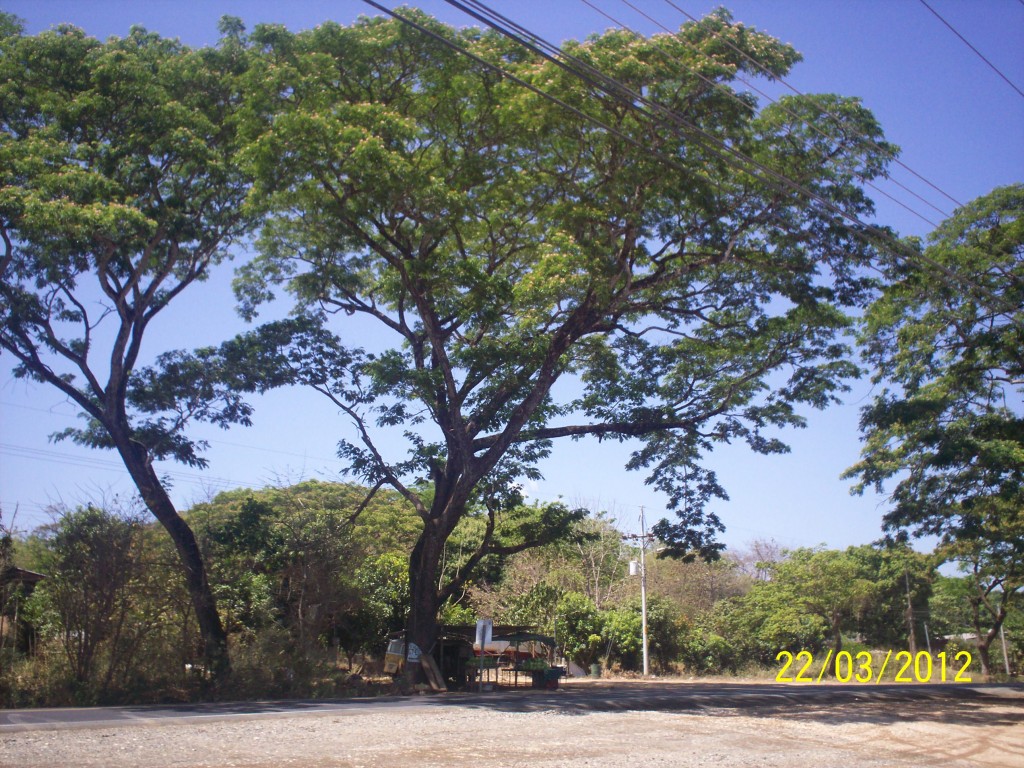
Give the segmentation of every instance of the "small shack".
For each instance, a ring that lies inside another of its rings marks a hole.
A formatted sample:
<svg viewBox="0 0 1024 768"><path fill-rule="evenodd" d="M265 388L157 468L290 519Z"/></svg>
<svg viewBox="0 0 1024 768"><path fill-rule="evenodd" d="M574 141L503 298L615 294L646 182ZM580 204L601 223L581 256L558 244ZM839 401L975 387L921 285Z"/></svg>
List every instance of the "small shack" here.
<svg viewBox="0 0 1024 768"><path fill-rule="evenodd" d="M558 679L565 675L565 668L555 666L555 639L536 632L536 626L522 625L494 625L491 640L482 649L476 644L476 625L440 625L437 644L430 655L434 660L440 680L449 690L465 690L478 683L514 687L526 684L536 687L557 688ZM391 634L385 661L385 672L396 675L401 669L405 650L403 633Z"/></svg>
<svg viewBox="0 0 1024 768"><path fill-rule="evenodd" d="M33 653L36 645L36 632L34 627L23 619L22 608L24 602L32 593L39 582L45 579L45 575L13 566L0 570L0 648L13 647L16 652L28 654Z"/></svg>
<svg viewBox="0 0 1024 768"><path fill-rule="evenodd" d="M491 641L481 648L476 644L476 625L443 625L440 630L438 648L435 654L444 677L449 680L451 687L464 689L479 681L487 684L515 687L526 681L539 688L538 680L550 687L556 687L560 668L554 666L555 642L553 638L538 633L535 626L523 625L494 625Z"/></svg>

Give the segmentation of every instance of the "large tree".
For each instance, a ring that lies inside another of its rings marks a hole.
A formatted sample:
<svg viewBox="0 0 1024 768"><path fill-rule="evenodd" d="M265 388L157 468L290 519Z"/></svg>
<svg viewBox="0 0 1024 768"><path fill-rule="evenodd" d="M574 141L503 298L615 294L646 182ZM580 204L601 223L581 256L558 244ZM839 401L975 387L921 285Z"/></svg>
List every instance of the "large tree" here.
<svg viewBox="0 0 1024 768"><path fill-rule="evenodd" d="M872 599L852 627L864 642L874 647L899 647L905 643L912 652L925 647L929 600L936 575L936 559L935 555L916 552L907 544L880 544L849 547L844 553L858 565L858 577L874 584Z"/></svg>
<svg viewBox="0 0 1024 768"><path fill-rule="evenodd" d="M866 575L851 551L801 548L788 553L788 557L774 567L771 581L758 583L754 588L776 596L776 590L789 595L806 614L820 618L832 639L833 650L837 655L842 649L842 634L853 618L861 616L877 597L877 587Z"/></svg>
<svg viewBox="0 0 1024 768"><path fill-rule="evenodd" d="M197 383L194 369L172 364L172 376L159 388L144 385L148 376L138 376L147 328L191 284L203 279L249 225L240 208L248 186L236 163L238 90L235 83L247 56L231 21L222 47L196 51L136 27L127 37L101 42L69 27L24 37L9 17L4 17L0 58L0 348L17 375L53 386L82 410L88 425L64 434L85 445L116 449L149 510L169 533L177 548L205 643L205 653L215 672L227 669L226 640L194 534L176 510L153 462L169 458L202 467L196 446L181 430L190 419L203 418L222 424L247 418L249 409L223 386Z"/></svg>
<svg viewBox="0 0 1024 768"><path fill-rule="evenodd" d="M792 98L759 111L753 97L730 86L737 74L783 76L800 57L792 48L718 13L673 35L646 39L615 31L566 47L576 56L663 106L657 119L638 111L629 97L597 96L580 78L495 33L451 29L411 10L407 15L433 34L380 17L293 34L279 27L257 27L251 38L264 53L264 67L252 73L254 199L268 214L257 257L238 282L246 308L253 313L278 285L287 285L301 309L336 317L340 332L363 343L338 349L322 374L305 377L354 421L356 438L341 444L341 454L370 486L389 485L409 499L424 523L410 561L410 638L428 649L433 643L439 599L439 560L446 540L473 504L494 514L517 502L513 490L563 438L634 441L631 469L644 469L679 517L656 530L676 554L717 556L719 519L703 510L706 500L725 493L701 460L714 443L744 440L761 453L786 450L766 429L801 423L799 404L826 405L851 369L835 336L848 325L841 308L863 295L857 269L873 251L845 220L871 212L858 180L880 174L892 153L872 115L855 100L829 95ZM811 193L805 196L722 153L725 145L793 179ZM388 455L387 430L404 430L408 455ZM556 104L495 68L557 96ZM842 128L819 118L831 112Z"/></svg>
<svg viewBox="0 0 1024 768"><path fill-rule="evenodd" d="M894 260L886 266L886 287L864 319L865 357L877 368L876 380L887 386L863 412L861 426L865 439L862 460L846 473L880 489L893 480L892 506L883 523L891 533L938 536L947 558L962 562L972 574L981 661L986 675L989 671L988 649L1000 629L1015 595L1024 587L1024 289L1024 184L1000 188L959 210L932 234L920 258Z"/></svg>

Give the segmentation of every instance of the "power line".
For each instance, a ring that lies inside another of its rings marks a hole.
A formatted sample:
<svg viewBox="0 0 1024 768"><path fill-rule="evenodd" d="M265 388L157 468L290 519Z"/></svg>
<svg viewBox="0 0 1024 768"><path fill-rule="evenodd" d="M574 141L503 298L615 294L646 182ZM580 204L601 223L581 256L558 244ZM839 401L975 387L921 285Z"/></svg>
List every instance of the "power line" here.
<svg viewBox="0 0 1024 768"><path fill-rule="evenodd" d="M1019 94L1024 99L1024 92L1015 84L973 45L955 28L930 5L924 0L919 0L919 2L950 30L997 74Z"/></svg>
<svg viewBox="0 0 1024 768"><path fill-rule="evenodd" d="M804 95L780 78L771 73L758 61L723 37L715 35L731 49L753 64L772 79L781 82L799 95ZM888 181L945 217L951 215L896 179L887 176ZM861 179L869 186L935 228L935 223L869 181ZM661 23L628 0L619 0L623 3L677 39L681 39L679 33ZM842 125L838 117L829 111L822 108L817 104L812 104L821 116L827 117L845 136L846 127ZM775 104L779 102L736 73L735 77L769 101ZM885 151L881 145L865 134L854 132L867 145L879 151ZM824 137L829 138L815 123L808 123L809 127ZM580 0L609 18L601 9L597 8L588 0ZM897 158L893 158L894 162L912 172ZM790 114L795 116L791 110L780 104Z"/></svg>
<svg viewBox="0 0 1024 768"><path fill-rule="evenodd" d="M46 512L51 509L53 505L45 505L38 502L13 502L0 500L0 508L7 510L14 510L8 513L13 516L22 509L26 509L30 512Z"/></svg>
<svg viewBox="0 0 1024 768"><path fill-rule="evenodd" d="M217 439L210 439L203 441L211 444L248 449L312 461L333 462L341 463L343 461L336 457L331 459L275 449ZM71 414L61 414L53 410L4 401L0 401L0 405L54 415L66 416Z"/></svg>
<svg viewBox="0 0 1024 768"><path fill-rule="evenodd" d="M703 140L704 147L719 159L745 172L757 176L750 168L754 168L771 178L757 177L779 189L784 188L820 205L851 224L843 226L855 236L869 243L868 234L887 245L891 253L907 261L917 261L944 275L947 283L973 289L976 294L984 295L1013 324L1024 329L1024 325L1016 318L1017 308L1005 303L1000 297L985 287L961 275L921 253L914 251L877 226L868 224L798 182L747 156L670 109L651 101L622 83L592 67L500 14L478 0L468 0L480 13L455 0L445 0L449 4L560 67L593 88L597 88L632 110L657 121L674 132L673 124L687 129L692 137ZM523 82L501 68L372 0L363 1L406 24L423 31L452 49L477 61L518 83ZM530 84L525 84L534 92L559 104L563 102ZM644 147L664 162L676 164L659 151ZM529 37L536 45L502 25L507 24ZM577 114L596 123L600 122L579 110L569 107ZM658 114L656 119L652 114L652 108Z"/></svg>
<svg viewBox="0 0 1024 768"><path fill-rule="evenodd" d="M1016 308L1004 303L1001 298L986 288L956 273L932 259L905 246L879 227L865 223L824 198L789 178L748 157L667 109L657 104L659 114L670 117L713 145L705 148L721 160L748 173L753 173L747 168L736 165L741 159L775 179L787 188L823 205L829 210L862 229L844 225L853 235L868 242L867 233L888 245L891 252L907 261L917 260L942 273L945 282L971 288L991 300L997 306L1004 305L997 313L1005 315L1012 324L1024 328L1015 316ZM558 55L544 52L494 21L483 17L467 8L462 3L446 0L449 4L490 26L498 32L564 69L592 87L597 87L629 108L651 118L648 111L637 106L637 102L646 104L650 102L624 85L583 63L583 67L597 73L602 81L611 85L599 83L561 61L558 56L575 61L559 48L511 22ZM469 58L514 82L636 146L641 146L636 140L529 83L395 11L387 8L374 0L363 0L366 4L427 35L460 54ZM669 166L688 173L693 171L681 167L672 159L654 149L654 154ZM505 18L482 3L473 3L500 20ZM631 94L625 102L622 94Z"/></svg>
<svg viewBox="0 0 1024 768"><path fill-rule="evenodd" d="M964 207L964 204L944 190L897 158L894 158L893 162L948 199L958 207ZM794 93L805 97L806 94L791 84L783 78L774 76L759 62L727 40L722 40L726 45L744 57L762 71L768 74ZM671 0L664 0L667 4L682 14L691 21L698 22L697 18ZM838 117L825 110L822 114L838 124Z"/></svg>
<svg viewBox="0 0 1024 768"><path fill-rule="evenodd" d="M938 224L862 176L856 173L859 181L903 208L932 227L937 228ZM793 118L802 121L801 117L788 107L757 87L737 73L734 77L771 103L775 104ZM744 106L750 106L730 88L703 75L695 69L690 69L698 78L727 95ZM619 0L678 40L688 45L693 50L697 49L685 41L675 31L661 23L636 6L628 0ZM640 38L640 33L602 9L589 0L581 0L581 2L620 27ZM944 216L950 215L896 180L890 178L889 181L900 187ZM833 137L813 123L807 123L808 128L829 141ZM881 146L862 134L853 134L862 139L864 143L881 150ZM659 46L658 50L665 56L672 60L685 65L679 58L670 54ZM819 114L830 114L818 108ZM846 130L839 126L844 135Z"/></svg>
<svg viewBox="0 0 1024 768"><path fill-rule="evenodd" d="M457 0L444 0L448 3L537 54L594 88L614 99L620 104L669 129L679 138L700 140L706 150L735 168L757 177L755 170L767 175L775 184L776 190L782 187L825 206L832 212L855 224L864 225L857 218L791 178L751 158L674 111L645 97L629 87L589 65L508 19L477 0L468 0L474 7L482 9L483 16ZM501 23L508 23L521 33L530 36L531 42L503 27ZM677 131L673 125L689 131L689 136ZM665 160L666 156L655 150L659 159ZM651 151L650 147L640 146L647 151ZM452 46L459 51L465 51L457 46ZM372 5L378 4L363 0ZM686 173L692 170L683 168Z"/></svg>
<svg viewBox="0 0 1024 768"><path fill-rule="evenodd" d="M74 467L93 471L112 472L124 475L127 469L119 462L95 457L81 456L49 449L40 449L12 444L0 443L0 455L27 460ZM252 483L247 483L220 477L210 476L203 474L169 470L157 472L160 476L192 483L198 483L211 491L216 490L225 491L233 488L254 487ZM37 512L47 512L53 505L43 505L37 502L3 502L4 508L15 507L26 507Z"/></svg>
<svg viewBox="0 0 1024 768"><path fill-rule="evenodd" d="M121 462L88 456L83 456L47 449L42 449L4 443L0 443L0 454L32 460L45 461L83 468L110 471L127 472ZM199 481L226 487L240 484L227 478L208 476L203 474L171 470L166 470L158 474L192 482Z"/></svg>
<svg viewBox="0 0 1024 768"><path fill-rule="evenodd" d="M542 98L555 104L571 113L642 150L648 151L649 147L596 117L590 115L536 86L516 76L497 65L461 47L430 29L372 0L362 0L366 4L375 8L404 24L436 40L452 50L491 70L505 79L529 90ZM669 157L659 154L659 159L670 167L684 173L693 173L693 169L688 169ZM704 180L720 189L722 188L713 178L707 177Z"/></svg>

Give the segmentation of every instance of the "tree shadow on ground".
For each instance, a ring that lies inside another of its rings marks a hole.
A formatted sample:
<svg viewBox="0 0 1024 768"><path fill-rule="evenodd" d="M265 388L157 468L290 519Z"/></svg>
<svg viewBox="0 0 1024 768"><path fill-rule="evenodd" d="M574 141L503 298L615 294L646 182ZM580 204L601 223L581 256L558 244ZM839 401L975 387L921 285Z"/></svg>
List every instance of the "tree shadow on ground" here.
<svg viewBox="0 0 1024 768"><path fill-rule="evenodd" d="M736 708L702 712L706 715L739 716L774 718L783 718L791 722L815 722L836 726L854 723L885 725L910 721L966 726L990 727L995 726L1024 726L1024 700L1003 700L991 698L966 701L936 700L905 702L864 701L837 705L820 705Z"/></svg>
<svg viewBox="0 0 1024 768"><path fill-rule="evenodd" d="M647 711L727 717L738 716L773 718L784 718L789 721L817 721L825 724L866 723L882 725L904 721L915 721L973 726L1024 725L1024 686L1017 684L981 686L927 685L821 685L793 686L774 684L644 684L622 683L597 686L570 686L558 692L518 691L468 696L456 695L431 700L429 704L452 705L508 712L554 711L568 716L596 712Z"/></svg>

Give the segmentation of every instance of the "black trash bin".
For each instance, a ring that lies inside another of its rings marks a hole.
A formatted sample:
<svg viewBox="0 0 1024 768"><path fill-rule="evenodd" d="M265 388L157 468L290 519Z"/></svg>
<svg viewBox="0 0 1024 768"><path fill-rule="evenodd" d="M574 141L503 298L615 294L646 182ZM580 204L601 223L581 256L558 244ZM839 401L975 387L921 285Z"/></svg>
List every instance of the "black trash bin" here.
<svg viewBox="0 0 1024 768"><path fill-rule="evenodd" d="M560 678L565 675L566 671L563 667L552 667L543 671L544 678L543 685L544 688L550 690L556 690L558 687Z"/></svg>

